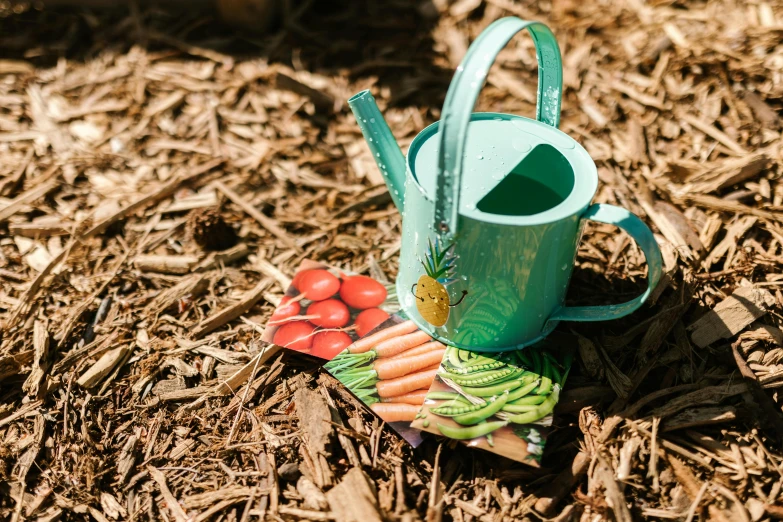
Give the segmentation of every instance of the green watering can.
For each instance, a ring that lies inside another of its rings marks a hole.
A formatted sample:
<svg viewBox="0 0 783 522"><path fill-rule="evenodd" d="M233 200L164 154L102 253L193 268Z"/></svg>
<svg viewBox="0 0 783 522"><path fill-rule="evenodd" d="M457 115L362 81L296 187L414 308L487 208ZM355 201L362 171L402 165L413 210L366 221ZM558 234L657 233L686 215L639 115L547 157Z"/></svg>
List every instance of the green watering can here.
<svg viewBox="0 0 783 522"><path fill-rule="evenodd" d="M562 90L562 63L556 38L545 25L508 16L493 23L470 46L451 83L442 110L442 119L423 130L412 142L406 160L368 90L358 93L348 101L403 218L402 244L396 285L402 309L420 328L445 344L476 351L495 352L521 348L536 343L550 333L560 321L594 321L621 318L638 309L661 278L661 253L650 229L637 217L623 208L605 204L590 204L598 185L597 168L583 146L558 129ZM606 306L565 307L564 302L585 219L616 225L627 232L641 246L648 264L648 288L642 295L626 303ZM539 81L536 120L508 114L472 112L491 65L503 47L520 30L527 29L535 42L539 67Z"/></svg>

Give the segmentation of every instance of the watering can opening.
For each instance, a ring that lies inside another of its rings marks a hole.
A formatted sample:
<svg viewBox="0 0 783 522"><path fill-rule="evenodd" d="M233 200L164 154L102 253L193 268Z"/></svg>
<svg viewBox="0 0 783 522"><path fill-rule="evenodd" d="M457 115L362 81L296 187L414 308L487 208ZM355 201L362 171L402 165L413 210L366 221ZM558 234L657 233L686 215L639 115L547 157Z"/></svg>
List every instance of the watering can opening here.
<svg viewBox="0 0 783 522"><path fill-rule="evenodd" d="M527 155L494 187L477 203L477 209L483 213L510 216L531 216L554 208L564 202L573 191L575 183L574 171L569 162L555 147L547 144L539 144Z"/></svg>

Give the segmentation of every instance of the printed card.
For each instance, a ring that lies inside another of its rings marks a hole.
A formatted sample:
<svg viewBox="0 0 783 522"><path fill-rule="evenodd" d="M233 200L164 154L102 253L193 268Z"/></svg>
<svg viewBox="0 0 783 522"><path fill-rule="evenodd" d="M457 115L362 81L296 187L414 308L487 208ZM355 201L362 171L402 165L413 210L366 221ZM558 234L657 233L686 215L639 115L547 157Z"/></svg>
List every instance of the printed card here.
<svg viewBox="0 0 783 522"><path fill-rule="evenodd" d="M327 360L325 368L414 447L421 443L421 431L411 428L410 424L415 418L433 381L446 347L434 341L411 322L394 313L399 310L394 284L385 284L367 276L347 274L321 263L305 260L296 274L280 305L271 318L264 333L264 341ZM401 354L426 353L430 354L413 361L401 358Z"/></svg>
<svg viewBox="0 0 783 522"><path fill-rule="evenodd" d="M495 354L471 352L448 347L433 384L412 427L462 441L469 446L486 450L539 468L545 443L553 418L552 412L558 401L573 358L573 350L564 350L550 340L522 350Z"/></svg>
<svg viewBox="0 0 783 522"><path fill-rule="evenodd" d="M305 259L264 332L265 341L326 360L324 368L413 446L417 446L426 432L462 441L469 446L487 450L533 466L539 466L544 444L552 422L552 414L570 367L573 351L561 349L552 339L520 351L495 354L481 353L449 347L431 338L401 313L394 285L361 275L347 274L321 263Z"/></svg>

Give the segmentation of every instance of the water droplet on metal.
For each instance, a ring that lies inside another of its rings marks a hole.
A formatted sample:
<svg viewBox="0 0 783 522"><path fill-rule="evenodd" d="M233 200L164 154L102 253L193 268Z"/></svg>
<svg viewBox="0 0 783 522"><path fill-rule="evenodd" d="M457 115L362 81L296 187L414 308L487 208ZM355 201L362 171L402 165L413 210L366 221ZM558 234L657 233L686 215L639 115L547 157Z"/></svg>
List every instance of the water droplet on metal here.
<svg viewBox="0 0 783 522"><path fill-rule="evenodd" d="M527 142L523 140L515 140L512 144L513 148L521 152L527 152L531 149L531 145Z"/></svg>

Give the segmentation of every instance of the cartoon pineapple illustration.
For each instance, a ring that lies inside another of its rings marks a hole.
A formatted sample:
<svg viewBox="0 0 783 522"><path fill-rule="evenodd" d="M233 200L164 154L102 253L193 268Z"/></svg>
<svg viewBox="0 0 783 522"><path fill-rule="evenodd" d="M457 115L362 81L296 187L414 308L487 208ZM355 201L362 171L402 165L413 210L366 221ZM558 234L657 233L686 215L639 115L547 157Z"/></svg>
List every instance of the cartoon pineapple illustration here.
<svg viewBox="0 0 783 522"><path fill-rule="evenodd" d="M437 237L434 244L430 239L425 257L425 261L421 261L426 273L421 276L411 289L416 298L416 306L421 316L430 324L437 327L444 326L449 316L450 308L460 304L467 294L467 290L463 290L462 295L458 301L452 305L446 286L457 280L452 277L457 257L453 253L453 243L442 250Z"/></svg>

